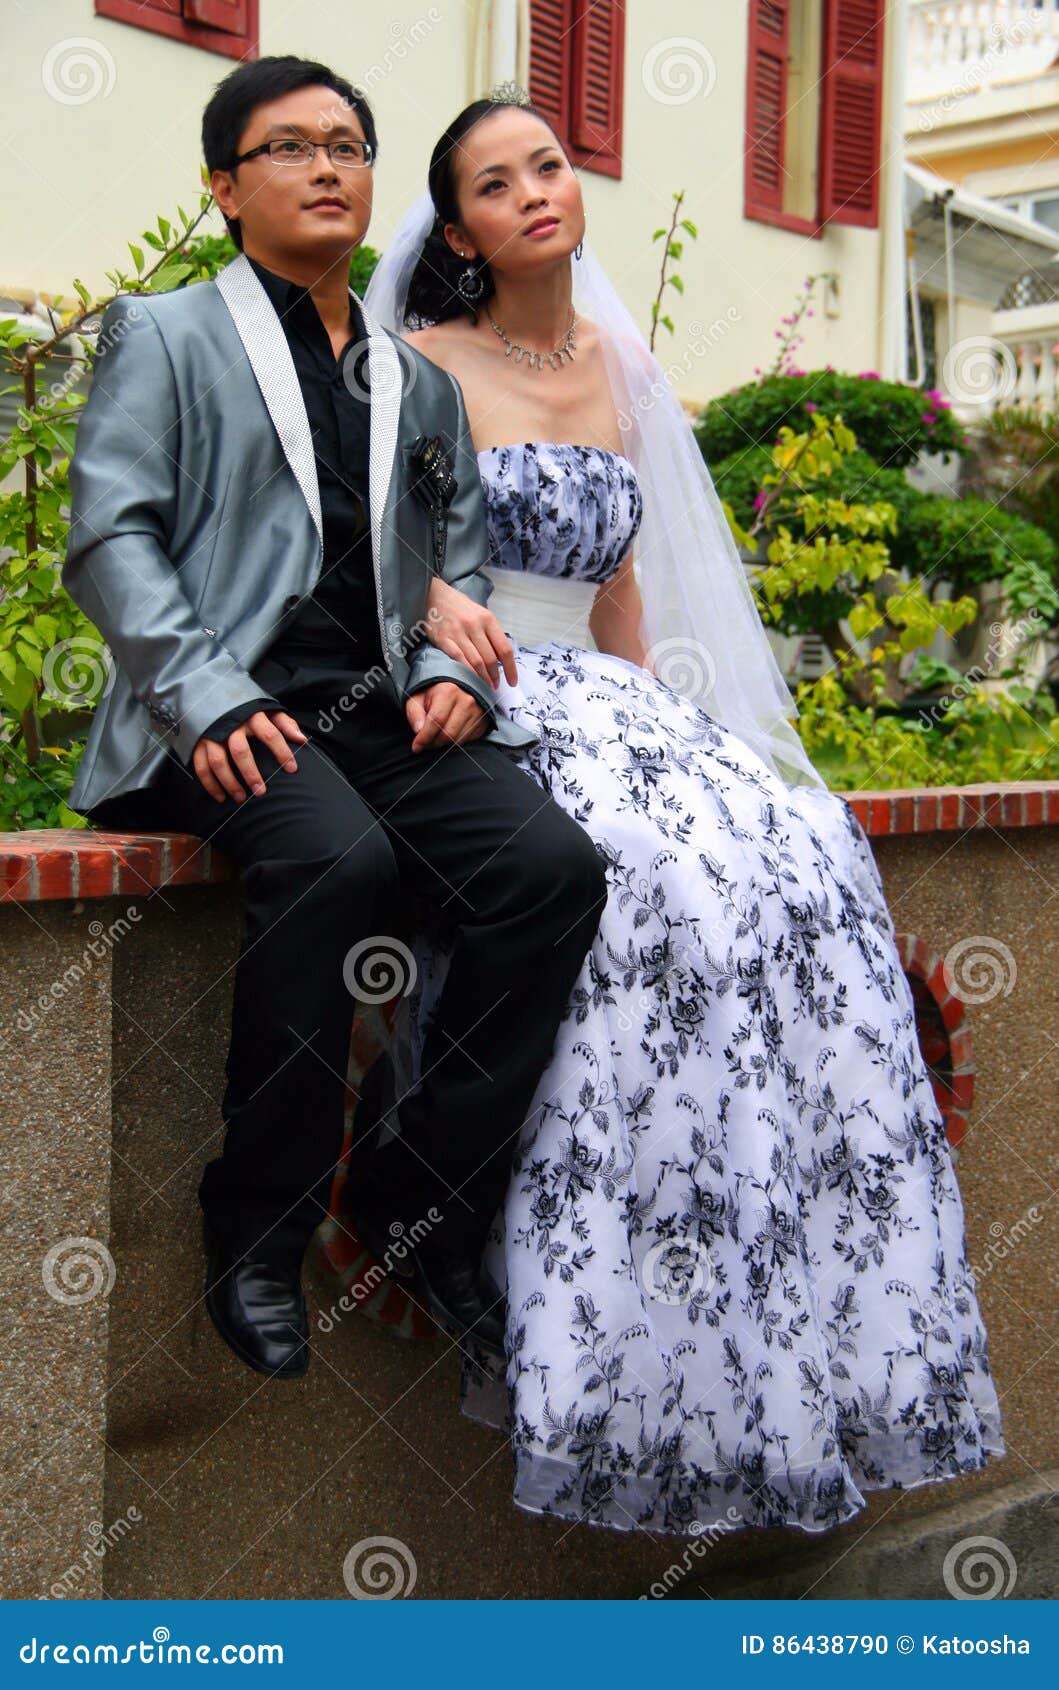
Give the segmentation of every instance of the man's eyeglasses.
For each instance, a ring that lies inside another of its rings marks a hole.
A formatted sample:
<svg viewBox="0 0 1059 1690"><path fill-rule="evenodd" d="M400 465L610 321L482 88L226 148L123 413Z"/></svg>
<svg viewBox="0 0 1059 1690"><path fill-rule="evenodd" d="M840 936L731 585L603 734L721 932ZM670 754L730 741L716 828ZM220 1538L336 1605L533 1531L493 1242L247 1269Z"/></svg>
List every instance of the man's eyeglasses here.
<svg viewBox="0 0 1059 1690"><path fill-rule="evenodd" d="M284 165L298 165L313 160L318 146L324 147L333 165L342 168L359 168L373 165L374 149L370 142L359 140L343 140L327 143L316 143L295 137L270 140L233 159L232 166L267 153L272 161Z"/></svg>

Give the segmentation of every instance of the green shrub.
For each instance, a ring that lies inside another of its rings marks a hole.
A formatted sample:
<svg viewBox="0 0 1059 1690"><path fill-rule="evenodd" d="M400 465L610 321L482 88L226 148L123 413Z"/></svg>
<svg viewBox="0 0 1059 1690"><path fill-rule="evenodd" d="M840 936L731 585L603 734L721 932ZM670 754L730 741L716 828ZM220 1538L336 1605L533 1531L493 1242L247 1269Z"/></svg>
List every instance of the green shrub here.
<svg viewBox="0 0 1059 1690"><path fill-rule="evenodd" d="M861 376L828 369L771 376L760 382L747 383L709 402L694 427L705 460L711 466L760 443L772 447L784 425L800 431L814 412L840 416L854 432L861 448L882 469L900 469L914 462L922 450L965 456L970 449L963 430L937 389L925 391L902 383L886 381L869 372Z"/></svg>

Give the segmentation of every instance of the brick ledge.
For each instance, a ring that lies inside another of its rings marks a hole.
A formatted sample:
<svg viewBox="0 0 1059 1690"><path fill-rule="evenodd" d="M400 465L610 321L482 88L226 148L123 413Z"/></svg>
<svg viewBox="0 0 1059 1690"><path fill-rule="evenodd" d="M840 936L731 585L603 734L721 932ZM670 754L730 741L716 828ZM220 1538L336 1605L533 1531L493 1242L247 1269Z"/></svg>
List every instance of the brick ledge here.
<svg viewBox="0 0 1059 1690"><path fill-rule="evenodd" d="M89 829L46 829L0 834L0 903L149 893L166 885L205 885L237 879L237 869L223 853L191 834L108 831ZM843 793L870 838L922 833L1059 825L1059 782L1009 784Z"/></svg>

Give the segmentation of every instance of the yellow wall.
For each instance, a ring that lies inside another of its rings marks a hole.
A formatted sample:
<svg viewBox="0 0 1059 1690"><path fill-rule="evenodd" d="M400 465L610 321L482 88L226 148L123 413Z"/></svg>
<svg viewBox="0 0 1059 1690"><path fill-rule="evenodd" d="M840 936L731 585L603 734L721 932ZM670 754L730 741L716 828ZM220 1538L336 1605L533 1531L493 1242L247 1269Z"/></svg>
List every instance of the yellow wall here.
<svg viewBox="0 0 1059 1690"><path fill-rule="evenodd" d="M985 171L1006 170L1020 171L1027 166L1038 166L1045 160L1054 159L1059 170L1059 133L1038 133L1004 142L992 142L983 146L965 145L948 150L931 151L928 155L917 153L911 141L908 158L959 185ZM1016 185L1010 192L1020 191Z"/></svg>

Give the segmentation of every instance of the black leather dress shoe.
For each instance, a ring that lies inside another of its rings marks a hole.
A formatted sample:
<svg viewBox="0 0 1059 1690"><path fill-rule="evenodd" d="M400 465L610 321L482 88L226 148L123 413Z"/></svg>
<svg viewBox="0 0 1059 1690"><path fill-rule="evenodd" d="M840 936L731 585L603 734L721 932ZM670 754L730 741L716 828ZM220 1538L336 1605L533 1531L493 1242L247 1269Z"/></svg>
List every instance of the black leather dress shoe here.
<svg viewBox="0 0 1059 1690"><path fill-rule="evenodd" d="M377 1143L379 1129L391 1114L390 1127L399 1127L393 1064L387 1052L382 1052L362 1079L353 1122L353 1143L349 1168L343 1191L343 1204L361 1240L390 1277L404 1282L438 1324L457 1338L471 1337L485 1349L504 1356L504 1303L485 1271L441 1248L429 1234L414 1241L393 1193L405 1183L387 1169L387 1159L397 1152ZM398 1256L394 1245L403 1246Z"/></svg>
<svg viewBox="0 0 1059 1690"><path fill-rule="evenodd" d="M456 1339L468 1337L485 1349L504 1357L504 1300L485 1271L464 1260L450 1258L431 1248L429 1239L417 1245L412 1257L413 1285L430 1315Z"/></svg>
<svg viewBox="0 0 1059 1690"><path fill-rule="evenodd" d="M224 1243L207 1218L203 1221L203 1234L207 1257L205 1304L216 1330L240 1359L254 1370L277 1378L297 1378L307 1373L310 1355L307 1314L300 1278L252 1255L237 1255Z"/></svg>

